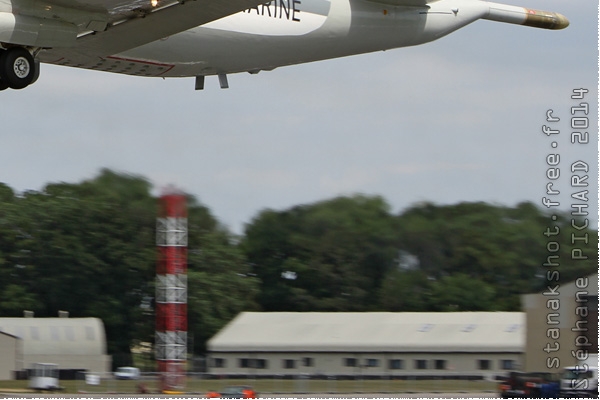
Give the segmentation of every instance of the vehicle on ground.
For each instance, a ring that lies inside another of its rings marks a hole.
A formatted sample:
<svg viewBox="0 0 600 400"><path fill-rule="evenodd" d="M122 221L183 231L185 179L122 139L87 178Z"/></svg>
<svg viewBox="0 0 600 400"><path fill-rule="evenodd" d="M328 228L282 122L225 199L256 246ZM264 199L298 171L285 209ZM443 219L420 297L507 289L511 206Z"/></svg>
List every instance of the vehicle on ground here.
<svg viewBox="0 0 600 400"><path fill-rule="evenodd" d="M499 386L499 393L502 398L556 398L559 396L560 382L560 377L556 374L545 372L511 372L508 378L502 381Z"/></svg>
<svg viewBox="0 0 600 400"><path fill-rule="evenodd" d="M57 364L49 363L34 363L31 367L28 388L36 390L60 390L62 389L59 384L59 369Z"/></svg>
<svg viewBox="0 0 600 400"><path fill-rule="evenodd" d="M238 398L251 399L258 398L257 394L251 386L243 385L239 385L237 386L228 386L224 388L220 393L216 393L212 391L207 394L207 397L212 398L216 397L225 398Z"/></svg>
<svg viewBox="0 0 600 400"><path fill-rule="evenodd" d="M115 371L114 375L116 379L125 380L135 380L140 378L140 371L138 368L134 367L120 367Z"/></svg>
<svg viewBox="0 0 600 400"><path fill-rule="evenodd" d="M561 376L560 389L560 396L569 398L586 397L597 398L599 397L598 386L598 366L596 365L581 365L566 367Z"/></svg>

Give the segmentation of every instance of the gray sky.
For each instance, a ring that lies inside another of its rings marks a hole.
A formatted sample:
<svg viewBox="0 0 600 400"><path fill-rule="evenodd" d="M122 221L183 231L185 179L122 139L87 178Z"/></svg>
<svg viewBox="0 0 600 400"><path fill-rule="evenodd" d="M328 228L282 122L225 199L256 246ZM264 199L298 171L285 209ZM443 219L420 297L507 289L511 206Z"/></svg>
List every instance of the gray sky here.
<svg viewBox="0 0 600 400"><path fill-rule="evenodd" d="M580 159L590 164L590 220L597 220L597 102L598 44L597 3L587 0L510 0L510 4L564 13L572 24L564 31L550 31L481 20L431 44L279 69L254 76L243 74L229 76L230 90L219 90L216 77L208 78L203 92L195 92L193 78L169 79L143 78L44 65L38 83L24 90L1 92L0 180L18 191L39 190L48 182L78 182L95 176L103 167L147 177L159 189L171 183L196 196L229 228L238 233L263 208L281 209L345 194L361 193L383 195L396 213L421 200L447 205L463 201L483 201L512 206L521 201L533 201L539 205L546 192L546 155L559 152L561 175L553 187L561 191L561 209L570 211L570 194L577 191L570 187L570 163ZM590 103L589 145L570 145L570 108L579 102L570 98L572 88L590 89L584 100ZM562 131L555 139L542 134L548 108L562 120L554 125Z"/></svg>

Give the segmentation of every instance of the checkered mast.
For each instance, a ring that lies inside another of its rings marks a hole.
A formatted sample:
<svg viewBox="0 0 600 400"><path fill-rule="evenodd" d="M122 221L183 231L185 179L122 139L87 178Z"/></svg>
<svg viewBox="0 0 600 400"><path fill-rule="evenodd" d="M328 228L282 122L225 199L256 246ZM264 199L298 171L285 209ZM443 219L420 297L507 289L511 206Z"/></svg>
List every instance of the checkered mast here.
<svg viewBox="0 0 600 400"><path fill-rule="evenodd" d="M156 284L156 325L155 346L158 369L162 379L162 391L182 391L185 381L185 366L187 355L187 214L186 199L183 194L171 192L160 197L156 233L158 253Z"/></svg>

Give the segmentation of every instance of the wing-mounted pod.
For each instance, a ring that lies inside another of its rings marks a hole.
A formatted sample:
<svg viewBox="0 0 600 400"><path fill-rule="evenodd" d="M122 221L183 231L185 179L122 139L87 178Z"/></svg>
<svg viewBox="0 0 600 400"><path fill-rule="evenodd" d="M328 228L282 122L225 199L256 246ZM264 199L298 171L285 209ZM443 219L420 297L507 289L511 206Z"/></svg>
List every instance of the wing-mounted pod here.
<svg viewBox="0 0 600 400"><path fill-rule="evenodd" d="M568 18L558 13L531 9L509 5L488 2L489 6L489 11L487 15L481 18L495 21L522 25L546 29L558 30L566 28L569 24Z"/></svg>

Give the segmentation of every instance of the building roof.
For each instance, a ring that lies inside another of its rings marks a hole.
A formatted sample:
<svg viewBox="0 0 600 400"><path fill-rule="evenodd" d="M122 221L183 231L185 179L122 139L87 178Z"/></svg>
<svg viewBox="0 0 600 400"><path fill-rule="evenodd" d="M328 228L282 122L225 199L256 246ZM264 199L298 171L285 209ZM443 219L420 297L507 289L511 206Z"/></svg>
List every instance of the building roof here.
<svg viewBox="0 0 600 400"><path fill-rule="evenodd" d="M106 353L106 341L104 327L102 321L96 318L0 318L0 332L10 334L23 340L23 351L25 355L31 354L44 355L102 355Z"/></svg>
<svg viewBox="0 0 600 400"><path fill-rule="evenodd" d="M273 352L480 352L523 352L525 340L525 314L520 312L325 312L243 312L206 343L210 352L238 352L242 351Z"/></svg>
<svg viewBox="0 0 600 400"><path fill-rule="evenodd" d="M18 337L5 332L0 331L0 336L12 339L19 340L19 338Z"/></svg>

